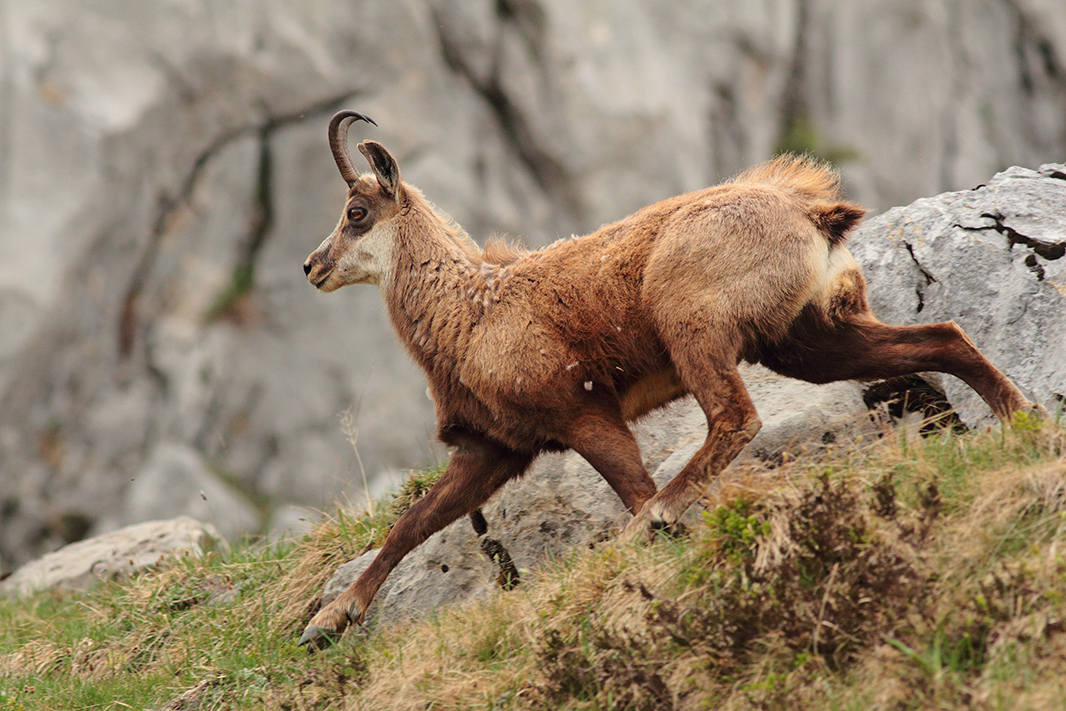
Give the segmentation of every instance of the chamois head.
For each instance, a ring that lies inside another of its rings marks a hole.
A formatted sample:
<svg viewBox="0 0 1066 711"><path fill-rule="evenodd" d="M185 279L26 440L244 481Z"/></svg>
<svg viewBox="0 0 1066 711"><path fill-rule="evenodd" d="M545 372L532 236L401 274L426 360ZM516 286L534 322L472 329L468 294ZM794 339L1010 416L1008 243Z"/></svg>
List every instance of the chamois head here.
<svg viewBox="0 0 1066 711"><path fill-rule="evenodd" d="M377 125L370 117L350 110L337 112L330 122L328 132L330 146L342 178L347 182L349 189L345 208L335 229L305 261L304 270L310 283L323 291L330 292L348 284L365 283L381 284L389 282L393 261L392 252L396 232L395 219L399 214L404 191L396 161L381 144L371 141L360 142L358 148L368 161L374 174L362 175L353 167L347 144L347 132L352 121L361 120Z"/></svg>

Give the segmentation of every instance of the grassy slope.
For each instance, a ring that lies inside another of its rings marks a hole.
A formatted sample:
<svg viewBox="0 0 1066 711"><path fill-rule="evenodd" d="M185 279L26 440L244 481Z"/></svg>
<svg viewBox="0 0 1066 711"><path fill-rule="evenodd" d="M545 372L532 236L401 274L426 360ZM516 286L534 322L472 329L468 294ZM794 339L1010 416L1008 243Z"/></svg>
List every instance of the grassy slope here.
<svg viewBox="0 0 1066 711"><path fill-rule="evenodd" d="M1061 429L1021 419L1013 431L937 435L913 442L894 434L871 446L842 448L816 461L794 461L727 490L723 503L681 539L644 546L608 546L580 552L516 590L403 627L351 635L326 652L309 656L294 645L321 586L337 565L376 541L404 501L359 517L343 513L287 548L249 548L224 558L179 559L145 575L86 594L49 593L18 601L0 601L0 709L219 708L316 709L600 709L721 708L902 709L911 708L1066 708L1066 438Z"/></svg>

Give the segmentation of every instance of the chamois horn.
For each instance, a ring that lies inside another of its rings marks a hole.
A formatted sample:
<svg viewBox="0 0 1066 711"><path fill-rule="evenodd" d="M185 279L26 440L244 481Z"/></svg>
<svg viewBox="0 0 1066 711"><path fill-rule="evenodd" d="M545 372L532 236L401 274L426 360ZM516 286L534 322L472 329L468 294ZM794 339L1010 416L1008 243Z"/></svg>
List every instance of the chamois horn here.
<svg viewBox="0 0 1066 711"><path fill-rule="evenodd" d="M353 166L347 143L347 135L350 124L358 119L377 126L376 122L370 117L352 110L342 110L335 114L329 123L328 132L329 143L332 153L342 177L347 183L350 188L358 178L359 173Z"/></svg>

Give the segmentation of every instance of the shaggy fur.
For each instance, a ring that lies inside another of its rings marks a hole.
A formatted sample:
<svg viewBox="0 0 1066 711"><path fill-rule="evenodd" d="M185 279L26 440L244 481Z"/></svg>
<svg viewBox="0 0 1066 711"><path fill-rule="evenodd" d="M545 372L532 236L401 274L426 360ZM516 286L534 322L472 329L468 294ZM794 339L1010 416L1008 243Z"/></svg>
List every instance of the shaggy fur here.
<svg viewBox="0 0 1066 711"><path fill-rule="evenodd" d="M349 164L343 137L330 125L335 158L351 189L338 229L306 260L305 270L311 283L327 292L350 283L377 283L400 341L426 373L436 408L440 439L455 449L440 482L396 523L375 561L347 591L315 616L300 641L320 643L362 617L383 580L406 553L452 521L477 509L505 482L522 474L541 452L575 449L599 471L634 515L628 533L671 526L758 431L761 424L736 368L739 360L762 363L780 373L813 382L878 378L931 370L953 373L975 388L1001 420L1031 405L953 323L897 328L880 323L868 309L863 274L844 246L845 236L865 211L842 200L838 176L827 166L809 158L787 155L746 171L731 182L659 202L593 233L528 253L495 241L480 251L466 233L400 179L395 161L381 145L368 141L358 145L374 172L360 177ZM688 393L694 396L708 418L708 435L701 449L671 483L657 493L627 423Z"/></svg>

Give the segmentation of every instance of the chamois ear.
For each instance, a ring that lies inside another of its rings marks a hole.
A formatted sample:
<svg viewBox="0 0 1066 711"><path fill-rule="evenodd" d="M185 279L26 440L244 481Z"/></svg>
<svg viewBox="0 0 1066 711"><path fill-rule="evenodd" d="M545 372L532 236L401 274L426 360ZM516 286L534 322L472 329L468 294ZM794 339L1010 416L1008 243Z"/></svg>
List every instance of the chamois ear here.
<svg viewBox="0 0 1066 711"><path fill-rule="evenodd" d="M372 141L363 141L358 146L359 151L365 156L374 172L378 182L383 191L394 200L399 200L400 173L395 160L382 144Z"/></svg>

